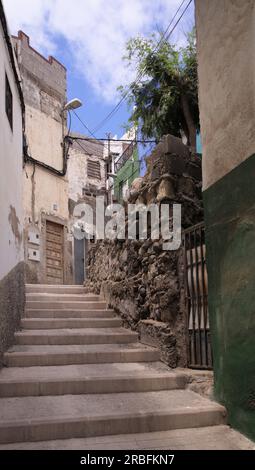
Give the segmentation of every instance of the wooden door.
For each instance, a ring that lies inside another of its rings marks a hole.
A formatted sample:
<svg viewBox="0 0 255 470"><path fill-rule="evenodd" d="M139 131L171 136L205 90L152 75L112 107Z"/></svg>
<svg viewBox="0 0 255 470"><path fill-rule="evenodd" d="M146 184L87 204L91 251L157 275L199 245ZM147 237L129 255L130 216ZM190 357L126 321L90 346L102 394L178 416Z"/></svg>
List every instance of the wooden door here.
<svg viewBox="0 0 255 470"><path fill-rule="evenodd" d="M63 238L63 226L49 221L47 221L46 224L46 279L48 284L63 284L64 280L64 275Z"/></svg>

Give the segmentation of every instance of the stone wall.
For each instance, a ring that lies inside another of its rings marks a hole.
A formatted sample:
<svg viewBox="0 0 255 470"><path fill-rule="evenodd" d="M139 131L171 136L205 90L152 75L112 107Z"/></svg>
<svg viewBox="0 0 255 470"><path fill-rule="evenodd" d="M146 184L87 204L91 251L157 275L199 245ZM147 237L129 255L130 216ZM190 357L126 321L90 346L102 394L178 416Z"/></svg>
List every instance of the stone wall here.
<svg viewBox="0 0 255 470"><path fill-rule="evenodd" d="M186 349L186 319L185 310L183 264L182 247L177 251L163 251L163 242L161 237L159 240L107 240L99 241L90 247L88 261L88 279L86 286L98 293L102 292L110 306L114 308L122 317L126 325L139 332L143 342L160 347L162 359L172 367L187 365ZM182 203L182 226L186 228L203 220L203 211L201 197L201 162L198 156L190 154L188 148L183 145L180 140L168 135L147 160L147 172L144 178L140 178L134 182L128 203L151 203L164 204Z"/></svg>
<svg viewBox="0 0 255 470"><path fill-rule="evenodd" d="M4 278L0 280L0 368L1 366L1 359L3 354L14 341L14 333L20 326L20 320L24 312L25 298L25 273L24 262L20 262L17 266L12 269Z"/></svg>

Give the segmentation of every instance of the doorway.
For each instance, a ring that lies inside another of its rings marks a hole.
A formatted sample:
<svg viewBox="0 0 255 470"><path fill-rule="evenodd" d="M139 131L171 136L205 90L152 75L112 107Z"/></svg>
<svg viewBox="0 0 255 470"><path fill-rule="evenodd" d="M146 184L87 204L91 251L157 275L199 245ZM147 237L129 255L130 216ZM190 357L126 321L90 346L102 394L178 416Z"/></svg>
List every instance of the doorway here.
<svg viewBox="0 0 255 470"><path fill-rule="evenodd" d="M50 221L46 221L46 280L47 284L63 284L64 280L64 241L63 226L59 224Z"/></svg>
<svg viewBox="0 0 255 470"><path fill-rule="evenodd" d="M74 238L74 268L75 280L75 284L79 285L83 285L83 284L85 280L85 248L86 244L84 239L80 240Z"/></svg>

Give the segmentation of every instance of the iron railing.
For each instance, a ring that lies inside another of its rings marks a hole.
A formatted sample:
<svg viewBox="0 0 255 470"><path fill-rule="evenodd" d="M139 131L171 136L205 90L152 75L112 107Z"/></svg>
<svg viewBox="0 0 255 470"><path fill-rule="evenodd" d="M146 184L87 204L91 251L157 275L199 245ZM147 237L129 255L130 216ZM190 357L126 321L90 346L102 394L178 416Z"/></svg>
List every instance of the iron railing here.
<svg viewBox="0 0 255 470"><path fill-rule="evenodd" d="M184 247L184 261L185 283L185 300L187 316L188 359L188 364L190 368L208 369L212 369L212 355L210 331L209 325L208 304L208 287L206 263L205 229L203 222L184 231L183 237Z"/></svg>
<svg viewBox="0 0 255 470"><path fill-rule="evenodd" d="M127 147L120 157L119 158L115 163L114 168L115 174L117 174L120 169L124 166L127 161L131 159L133 155L136 148L136 144L135 141L128 145Z"/></svg>

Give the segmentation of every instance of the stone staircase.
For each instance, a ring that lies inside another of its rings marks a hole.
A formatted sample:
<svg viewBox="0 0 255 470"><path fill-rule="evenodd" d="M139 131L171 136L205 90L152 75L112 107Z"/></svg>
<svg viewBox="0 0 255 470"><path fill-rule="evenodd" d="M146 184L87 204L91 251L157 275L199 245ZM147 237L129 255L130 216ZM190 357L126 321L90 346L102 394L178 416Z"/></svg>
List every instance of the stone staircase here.
<svg viewBox="0 0 255 470"><path fill-rule="evenodd" d="M16 333L15 338L16 343L4 356L5 367L0 371L0 439L1 448L51 448L53 440L57 440L56 448L72 448L76 438L80 442L81 448L86 447L84 440L101 436L107 436L129 434L167 432L171 430L190 430L192 436L194 428L208 427L215 430L226 422L226 412L222 406L185 389L186 383L185 374L172 371L159 361L159 354L158 350L139 343L137 334L122 327L121 320L117 318L112 310L108 309L104 300L92 294L87 294L83 287L75 286L58 286L26 285L26 307L25 316L22 320L22 330Z"/></svg>

